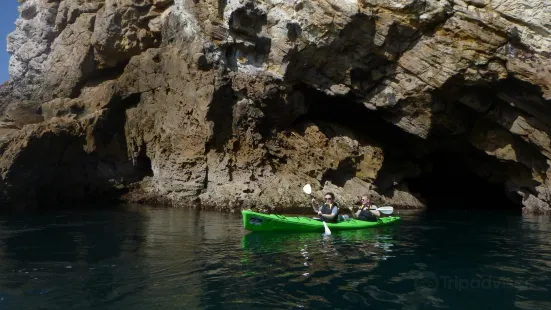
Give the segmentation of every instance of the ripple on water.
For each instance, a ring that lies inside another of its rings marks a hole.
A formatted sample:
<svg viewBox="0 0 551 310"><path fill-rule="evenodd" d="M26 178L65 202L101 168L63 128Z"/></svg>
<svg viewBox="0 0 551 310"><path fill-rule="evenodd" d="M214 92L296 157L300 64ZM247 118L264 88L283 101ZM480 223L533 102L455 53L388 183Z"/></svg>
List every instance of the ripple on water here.
<svg viewBox="0 0 551 310"><path fill-rule="evenodd" d="M0 221L0 308L95 309L266 309L327 308L350 309L364 308L383 309L480 309L485 308L512 309L550 309L549 298L551 283L547 276L551 270L551 224L542 218L488 217L474 214L445 216L404 215L400 225L348 232L335 232L329 237L320 233L282 234L265 234L249 233L243 230L240 215L190 210L149 208L142 207L123 212L78 212L35 218ZM493 281L491 286L480 285L483 280Z"/></svg>

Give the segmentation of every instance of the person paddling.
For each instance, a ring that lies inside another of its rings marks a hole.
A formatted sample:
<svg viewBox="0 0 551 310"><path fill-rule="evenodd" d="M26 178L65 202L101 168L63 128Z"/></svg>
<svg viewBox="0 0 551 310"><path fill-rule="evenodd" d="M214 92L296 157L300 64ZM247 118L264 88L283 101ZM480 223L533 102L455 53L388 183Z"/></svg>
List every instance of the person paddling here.
<svg viewBox="0 0 551 310"><path fill-rule="evenodd" d="M338 218L339 207L335 202L335 195L331 192L327 192L324 196L326 201L320 206L316 209L317 202L313 197L311 202L314 210L320 218L327 222L337 222Z"/></svg>
<svg viewBox="0 0 551 310"><path fill-rule="evenodd" d="M356 219L367 221L376 221L380 218L381 214L371 203L371 201L368 196L369 195L363 195L361 198L361 205L359 210L353 214Z"/></svg>

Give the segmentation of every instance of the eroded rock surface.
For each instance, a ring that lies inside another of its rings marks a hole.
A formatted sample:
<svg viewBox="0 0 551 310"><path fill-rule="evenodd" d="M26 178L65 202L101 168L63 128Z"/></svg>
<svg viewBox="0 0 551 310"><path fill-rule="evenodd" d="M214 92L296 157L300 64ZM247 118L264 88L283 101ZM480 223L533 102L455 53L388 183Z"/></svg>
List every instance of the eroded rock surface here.
<svg viewBox="0 0 551 310"><path fill-rule="evenodd" d="M291 0L246 1L130 0L26 0L22 2L16 31L9 36L11 81L2 88L0 133L2 137L2 200L19 206L25 199L24 188L35 187L28 205L116 194L128 200L153 201L233 210L247 207L301 209L308 201L300 189L305 182L313 184L318 199L327 189L335 192L342 203L349 205L357 195L368 192L381 203L405 207L423 207L423 196L411 189L418 177L432 173L431 156L442 150L452 154L475 174L491 182L503 184L505 194L527 212L550 213L551 104L551 10L546 1L496 0L389 0L313 1ZM43 156L30 156L44 147Z"/></svg>

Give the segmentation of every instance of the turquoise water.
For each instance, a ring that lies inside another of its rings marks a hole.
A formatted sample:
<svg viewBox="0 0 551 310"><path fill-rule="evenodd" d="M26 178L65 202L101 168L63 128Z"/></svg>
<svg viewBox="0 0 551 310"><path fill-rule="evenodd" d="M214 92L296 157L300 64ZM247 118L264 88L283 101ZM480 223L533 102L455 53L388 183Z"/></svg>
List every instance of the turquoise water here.
<svg viewBox="0 0 551 310"><path fill-rule="evenodd" d="M551 303L551 222L550 218L471 212L401 212L404 221L397 225L360 231L336 232L329 237L318 233L286 234L253 234L243 230L240 214L133 206L126 206L111 210L59 212L55 213L0 217L0 309L338 309L374 308L381 309L551 309Z"/></svg>

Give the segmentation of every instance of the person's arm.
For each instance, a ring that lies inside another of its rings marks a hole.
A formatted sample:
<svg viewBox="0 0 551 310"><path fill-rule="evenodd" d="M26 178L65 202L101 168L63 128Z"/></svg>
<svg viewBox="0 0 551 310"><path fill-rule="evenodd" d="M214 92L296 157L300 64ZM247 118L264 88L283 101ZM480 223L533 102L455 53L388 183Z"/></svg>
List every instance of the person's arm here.
<svg viewBox="0 0 551 310"><path fill-rule="evenodd" d="M369 208L369 211L378 218L379 217L381 216L380 210L379 212L373 204L371 204Z"/></svg>
<svg viewBox="0 0 551 310"><path fill-rule="evenodd" d="M359 216L361 213L364 207L363 205L360 205L357 211L352 213L353 215L356 219L360 217Z"/></svg>
<svg viewBox="0 0 551 310"><path fill-rule="evenodd" d="M311 200L311 204L315 213L318 213L319 211L319 205L316 209L317 204L315 198L312 198Z"/></svg>

